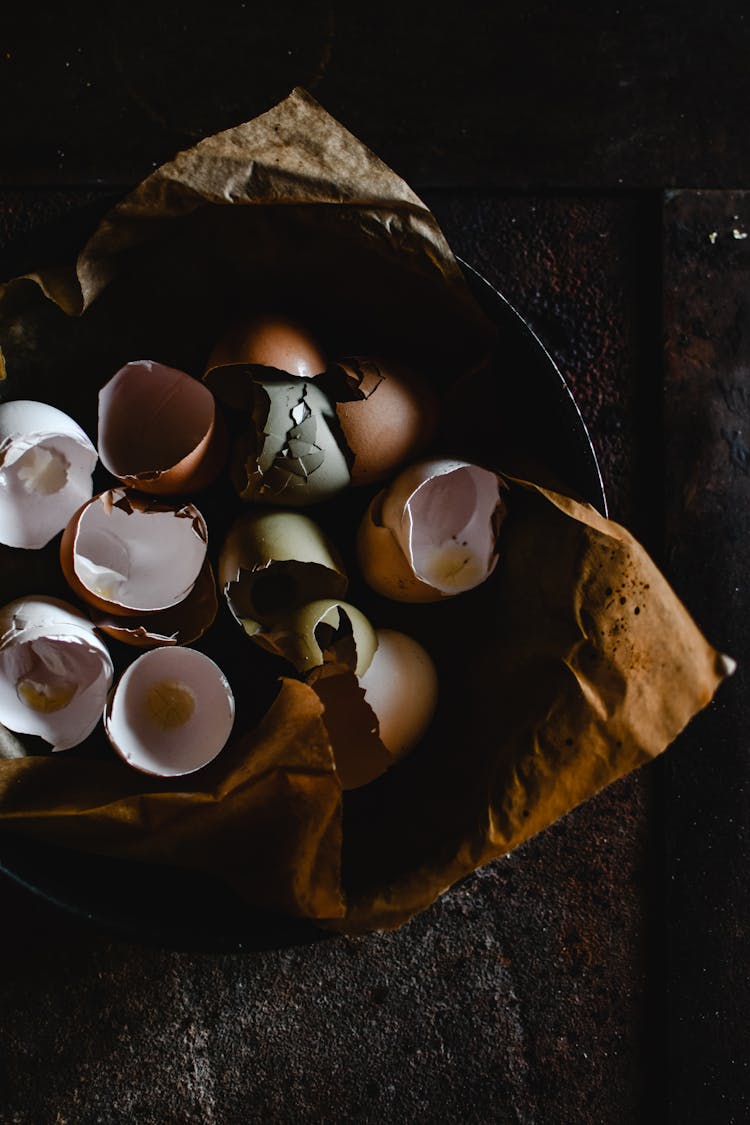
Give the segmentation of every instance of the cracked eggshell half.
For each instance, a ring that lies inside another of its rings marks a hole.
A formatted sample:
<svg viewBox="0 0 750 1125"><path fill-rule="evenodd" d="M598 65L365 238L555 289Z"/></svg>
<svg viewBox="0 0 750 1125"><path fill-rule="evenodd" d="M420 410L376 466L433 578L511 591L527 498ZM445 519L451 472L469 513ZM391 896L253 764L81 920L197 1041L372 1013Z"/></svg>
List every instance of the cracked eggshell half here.
<svg viewBox="0 0 750 1125"><path fill-rule="evenodd" d="M392 630L380 629L376 631L377 646L367 670L356 678L349 673L325 675L325 669L310 682L326 707L323 718L330 737L337 771L343 788L347 790L361 787L379 777L414 748L427 731L436 710L438 695L438 678L433 661L421 645L409 636Z"/></svg>
<svg viewBox="0 0 750 1125"><path fill-rule="evenodd" d="M345 489L350 482L347 458L336 435L338 425L333 408L327 397L314 382L306 379L294 379L279 372L252 379L251 425L235 444L232 457L232 478L239 495L244 500L287 506L305 506L328 499Z"/></svg>
<svg viewBox="0 0 750 1125"><path fill-rule="evenodd" d="M377 645L375 632L368 620L357 608L347 603L330 599L322 599L304 605L292 612L277 618L273 625L255 634L253 639L268 651L289 661L300 675L306 676L315 669L329 663L348 667L357 675L363 675L371 664Z"/></svg>
<svg viewBox="0 0 750 1125"><path fill-rule="evenodd" d="M176 647L155 649L137 658L122 675L107 705L104 720L106 733L113 747L127 764L147 774L163 777L180 776L194 772L211 762L225 746L233 727L235 707L231 688L221 669L204 654L189 648Z"/></svg>
<svg viewBox="0 0 750 1125"><path fill-rule="evenodd" d="M351 455L351 483L355 486L372 484L384 480L400 468L406 461L419 455L431 441L437 428L438 414L437 397L425 378L402 363L393 360L356 356L340 360L323 376L317 380L333 402L340 427Z"/></svg>
<svg viewBox="0 0 750 1125"><path fill-rule="evenodd" d="M300 377L310 377L325 371L326 361L319 343L308 329L299 321L280 315L265 313L251 319L240 321L231 326L216 344L208 360L206 371L229 365L245 364L269 367Z"/></svg>
<svg viewBox="0 0 750 1125"><path fill-rule="evenodd" d="M384 490L375 497L365 514L358 533L357 553L364 578L374 590L395 600L407 602L432 602L473 589L489 577L497 564L497 538L507 511L502 493L507 488L498 474L469 463L446 459L435 459L420 462L407 468Z"/></svg>
<svg viewBox="0 0 750 1125"><path fill-rule="evenodd" d="M20 400L0 405L0 542L12 547L41 548L63 529L74 513L92 494L92 476L97 460L96 449L84 431L65 413L45 403L27 400Z"/></svg>
<svg viewBox="0 0 750 1125"><path fill-rule="evenodd" d="M207 486L217 477L226 460L228 443L226 428L211 391L202 383L184 372L150 360L130 362L120 369L99 392L98 441L102 465L125 484L151 494L171 494L198 490Z"/></svg>
<svg viewBox="0 0 750 1125"><path fill-rule="evenodd" d="M99 494L80 509L66 527L61 543L60 558L64 575L75 594L99 610L120 616L164 610L183 602L193 589L206 557L207 526L199 510L192 503L178 507L119 488Z"/></svg>
<svg viewBox="0 0 750 1125"><path fill-rule="evenodd" d="M118 616L92 608L91 612L92 620L98 629L114 639L132 646L146 648L167 645L188 645L200 638L212 625L218 611L218 603L214 578L210 562L206 558L193 588L182 602L164 610L125 616Z"/></svg>
<svg viewBox="0 0 750 1125"><path fill-rule="evenodd" d="M219 583L233 615L250 637L282 615L291 612L309 602L323 598L342 598L346 593L347 579L343 564L336 548L315 522L302 513L285 509L261 508L243 513L234 523L224 543L219 560Z"/></svg>
<svg viewBox="0 0 750 1125"><path fill-rule="evenodd" d="M101 718L113 678L113 664L107 649L89 620L73 607L61 600L40 596L17 599L0 609L0 721L11 730L43 738L56 751L67 750L82 743L94 729Z"/></svg>

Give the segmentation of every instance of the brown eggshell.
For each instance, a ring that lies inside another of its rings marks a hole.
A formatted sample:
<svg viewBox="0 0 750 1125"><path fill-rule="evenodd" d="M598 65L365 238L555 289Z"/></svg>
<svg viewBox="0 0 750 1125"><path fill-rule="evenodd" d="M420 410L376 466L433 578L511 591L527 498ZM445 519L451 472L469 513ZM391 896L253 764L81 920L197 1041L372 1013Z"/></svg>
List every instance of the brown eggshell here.
<svg viewBox="0 0 750 1125"><path fill-rule="evenodd" d="M357 789L383 775L396 761L383 744L378 733L378 720L365 698L365 694L351 669L334 665L327 665L316 670L309 680L324 706L323 718L334 755L337 775L343 790Z"/></svg>
<svg viewBox="0 0 750 1125"><path fill-rule="evenodd" d="M206 366L206 372L216 367L235 364L250 364L266 366L305 378L319 374L325 370L326 360L316 339L304 325L294 319L270 313L266 313L235 324L224 334L214 347Z"/></svg>
<svg viewBox="0 0 750 1125"><path fill-rule="evenodd" d="M356 486L376 483L389 477L407 461L419 455L431 441L437 428L438 406L436 395L425 378L399 361L357 356L342 359L319 381L334 404L340 427L353 458L351 466L351 483Z"/></svg>
<svg viewBox="0 0 750 1125"><path fill-rule="evenodd" d="M371 502L360 524L357 536L357 556L362 575L369 586L385 596L397 601L427 603L443 600L443 595L433 587L418 579L390 530L379 522L379 512L385 494L381 491Z"/></svg>
<svg viewBox="0 0 750 1125"><path fill-rule="evenodd" d="M201 637L213 624L218 610L218 602L213 572L207 559L193 589L184 601L166 610L131 616L116 616L92 608L91 617L98 629L118 641L136 647L147 648L166 645L189 645Z"/></svg>
<svg viewBox="0 0 750 1125"><path fill-rule="evenodd" d="M119 370L100 391L98 440L101 461L111 473L125 484L150 494L163 495L197 491L208 486L219 474L228 456L228 438L225 424L211 392L204 384L181 371L149 360L130 362Z"/></svg>
<svg viewBox="0 0 750 1125"><path fill-rule="evenodd" d="M120 617L131 617L142 612L96 594L81 581L75 567L76 545L84 513L94 504L100 503L108 510L119 507L135 512L148 513L171 513L177 518L189 518L196 535L206 543L208 535L205 521L199 510L192 504L176 506L145 496L124 488L116 488L97 495L79 508L64 530L60 545L60 563L65 578L72 590L82 601L105 614ZM149 611L154 613L173 608L181 603L174 602L157 610ZM198 580L202 563L191 588Z"/></svg>

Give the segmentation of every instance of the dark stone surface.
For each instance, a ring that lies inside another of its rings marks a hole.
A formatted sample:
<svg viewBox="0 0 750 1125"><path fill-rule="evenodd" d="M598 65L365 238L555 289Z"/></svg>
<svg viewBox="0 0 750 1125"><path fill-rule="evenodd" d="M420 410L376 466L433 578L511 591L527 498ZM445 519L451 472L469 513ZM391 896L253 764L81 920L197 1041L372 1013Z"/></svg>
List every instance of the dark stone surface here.
<svg viewBox="0 0 750 1125"><path fill-rule="evenodd" d="M681 594L710 629L709 634L739 662L738 670L713 707L688 729L680 756L668 759L669 802L666 811L669 980L668 1033L672 1119L677 1122L746 1122L750 1117L750 1061L743 1045L750 1006L747 955L750 932L750 877L747 860L750 835L750 764L747 753L750 644L748 628L747 553L750 519L750 194L682 191L668 200L665 211L665 322L667 358L665 412L671 447L667 478L667 533L669 569Z"/></svg>
<svg viewBox="0 0 750 1125"><path fill-rule="evenodd" d="M2 881L0 895L7 969L0 987L0 1103L4 1120L19 1123L217 1122L292 1121L447 1121L600 1125L645 1120L647 1105L664 1121L657 1051L662 1014L660 878L658 770L650 767L613 786L514 853L471 877L401 931L232 956L147 948L88 930ZM634 435L634 417L655 389L651 379L658 344L651 334L652 263L641 247L654 227L651 212L637 201L588 199L550 201L439 193L431 200L456 250L490 276L532 321L574 384L604 462L613 513L647 536L650 525L639 483L658 451ZM23 194L5 198L7 233L15 222L32 226L39 200ZM45 195L44 216L69 209L70 198Z"/></svg>
<svg viewBox="0 0 750 1125"><path fill-rule="evenodd" d="M750 155L746 141L750 23L742 0L726 0L720 7L683 0L574 1L564 5L538 0L459 6L283 0L261 6L244 0L217 0L211 5L170 1L156 5L48 6L42 19L34 5L15 5L4 18L0 60L0 128L3 138L2 184L131 183L202 136L247 120L285 96L294 85L304 85L336 116L413 183L450 186L660 188L664 185L728 186L749 181Z"/></svg>

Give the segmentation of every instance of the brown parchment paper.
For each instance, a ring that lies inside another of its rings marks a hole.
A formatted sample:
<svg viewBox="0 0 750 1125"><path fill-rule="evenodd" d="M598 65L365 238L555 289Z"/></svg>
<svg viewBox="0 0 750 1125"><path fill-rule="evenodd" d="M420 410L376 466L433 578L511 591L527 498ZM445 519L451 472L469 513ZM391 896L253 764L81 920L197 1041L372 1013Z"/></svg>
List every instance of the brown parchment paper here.
<svg viewBox="0 0 750 1125"><path fill-rule="evenodd" d="M139 775L114 758L98 732L79 752L22 756L23 739L0 741L0 825L77 849L210 871L252 904L309 917L350 932L399 925L474 867L507 851L612 781L661 752L711 696L732 665L707 642L647 555L626 531L582 504L533 484L509 478L509 517L503 529L498 569L480 589L436 606L394 608L356 589L375 624L404 629L426 645L437 663L441 687L438 715L422 746L384 777L341 800L319 699L310 687L272 673L229 621L208 632L205 648L224 668L242 702L235 737L215 762L191 777L161 782ZM338 353L392 351L427 371L440 390L481 361L494 333L467 293L460 271L433 217L411 189L300 90L256 120L206 140L154 173L106 217L70 269L43 269L0 290L0 340L8 368L3 397L41 398L66 410L95 435L96 391L124 361L148 356L200 375L215 338L228 319L260 304L303 315ZM39 553L0 550L3 600L40 591L68 598L53 545ZM239 507L225 485L202 502L215 552ZM350 537L358 500L353 492L326 516L333 539ZM136 654L117 652L120 667ZM502 449L490 467L502 472Z"/></svg>

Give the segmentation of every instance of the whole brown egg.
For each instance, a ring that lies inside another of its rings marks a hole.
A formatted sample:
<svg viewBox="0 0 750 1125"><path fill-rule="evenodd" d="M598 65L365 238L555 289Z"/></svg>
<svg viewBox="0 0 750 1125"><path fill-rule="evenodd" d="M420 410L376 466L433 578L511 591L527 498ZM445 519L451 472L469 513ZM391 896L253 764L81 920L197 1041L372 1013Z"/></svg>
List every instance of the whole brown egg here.
<svg viewBox="0 0 750 1125"><path fill-rule="evenodd" d="M271 367L299 377L308 378L325 371L326 361L320 346L310 331L301 323L294 319L280 315L265 313L233 324L216 344L209 358L206 369L235 364L251 364Z"/></svg>
<svg viewBox="0 0 750 1125"><path fill-rule="evenodd" d="M352 457L350 468L352 485L365 485L385 480L408 461L420 455L433 439L438 419L438 400L433 388L423 376L399 361L389 359L355 356L340 360L322 377L317 380L333 403L341 431Z"/></svg>

